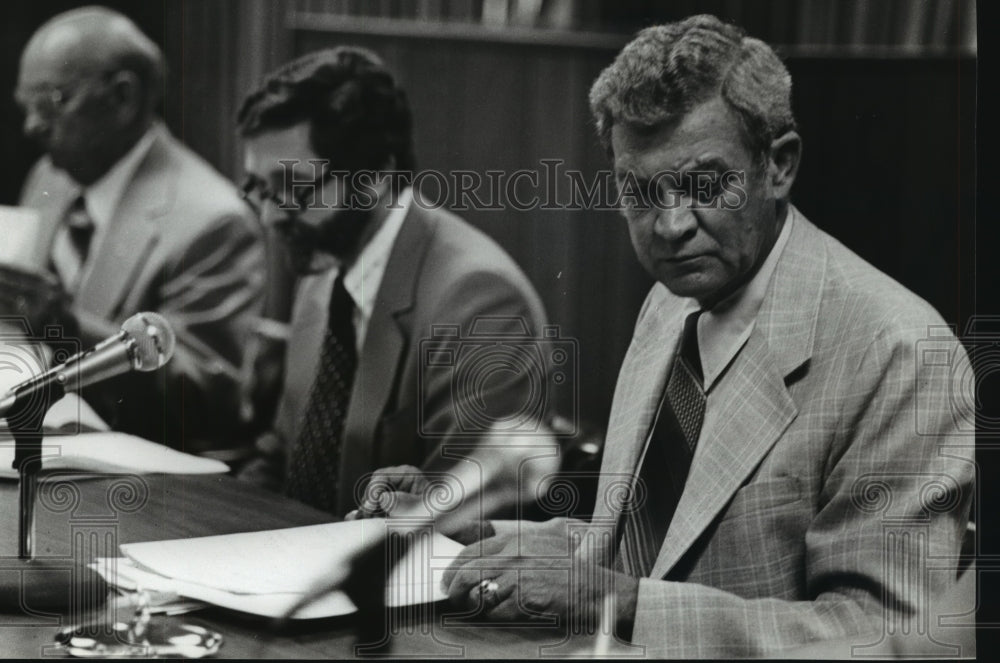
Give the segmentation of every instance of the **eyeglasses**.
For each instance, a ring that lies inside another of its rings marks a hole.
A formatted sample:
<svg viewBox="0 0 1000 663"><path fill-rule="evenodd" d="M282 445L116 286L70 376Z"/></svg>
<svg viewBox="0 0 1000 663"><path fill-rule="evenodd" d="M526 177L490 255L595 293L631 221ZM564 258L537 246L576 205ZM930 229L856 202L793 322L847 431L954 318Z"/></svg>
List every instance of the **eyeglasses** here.
<svg viewBox="0 0 1000 663"><path fill-rule="evenodd" d="M60 114L71 96L59 88L51 88L47 89L36 90L29 94L15 93L15 103L26 113L33 112L44 119L49 120Z"/></svg>
<svg viewBox="0 0 1000 663"><path fill-rule="evenodd" d="M78 81L73 87L64 87L48 85L40 86L24 91L16 91L14 97L15 103L26 113L34 113L46 121L50 121L63 113L73 99L78 97L80 93L87 89L87 83L92 82L107 83L114 72L106 72Z"/></svg>
<svg viewBox="0 0 1000 663"><path fill-rule="evenodd" d="M269 183L251 174L247 175L241 187L243 198L259 215L266 203L270 202L278 208L287 212L300 212L307 208L307 203L311 200L315 200L317 196L322 200L321 190L330 181L343 175L344 173L327 169L318 177L311 181L291 180L285 192L279 193L270 187Z"/></svg>

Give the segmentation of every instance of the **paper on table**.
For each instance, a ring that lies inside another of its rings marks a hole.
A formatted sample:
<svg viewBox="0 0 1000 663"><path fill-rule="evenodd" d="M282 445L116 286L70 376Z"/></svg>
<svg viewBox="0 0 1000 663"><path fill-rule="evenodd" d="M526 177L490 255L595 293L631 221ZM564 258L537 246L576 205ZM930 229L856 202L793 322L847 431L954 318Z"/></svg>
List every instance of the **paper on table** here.
<svg viewBox="0 0 1000 663"><path fill-rule="evenodd" d="M130 575L167 584L155 587L238 610L270 616L280 616L310 589L345 572L349 558L363 546L385 535L385 519L362 520L258 532L122 545L121 549L129 561L117 571L126 580ZM392 606L415 605L447 598L440 584L443 573L462 549L462 545L440 534L429 532L416 537L408 552L393 571L387 585L386 603ZM354 607L343 593L335 592L301 613L302 618L352 613Z"/></svg>
<svg viewBox="0 0 1000 663"><path fill-rule="evenodd" d="M188 581L237 593L303 593L314 587L318 579L327 577L342 563L366 545L384 536L386 519L363 519L342 522L266 531L121 545L122 552L138 566L167 577ZM439 534L411 548L426 553L428 566L446 568L464 546ZM415 577L407 582L418 583L422 579ZM420 573L423 567L418 566L415 573Z"/></svg>
<svg viewBox="0 0 1000 663"><path fill-rule="evenodd" d="M0 234L5 239L0 245L0 263L31 271L44 269L46 258L46 247L44 243L47 233L38 231L40 220L38 212L34 209L6 206L0 206Z"/></svg>
<svg viewBox="0 0 1000 663"><path fill-rule="evenodd" d="M101 431L111 430L108 425L92 408L86 401L74 393L70 392L51 406L46 414L42 426L47 429L62 429L68 432Z"/></svg>
<svg viewBox="0 0 1000 663"><path fill-rule="evenodd" d="M110 473L144 473L199 474L224 473L229 469L226 464L218 460L193 456L138 437L118 432L91 432L72 435L47 435L43 441L42 469L71 469L91 472ZM0 440L0 478L16 479L18 475L11 467L14 456L14 441L8 438Z"/></svg>
<svg viewBox="0 0 1000 663"><path fill-rule="evenodd" d="M131 592L137 589L175 594L225 608L272 618L280 617L287 613L303 595L295 593L238 594L196 584L168 578L137 568L127 558L98 558L95 563L88 565L114 586ZM294 619L307 619L324 618L352 614L357 608L343 592L335 591L322 597L297 613Z"/></svg>

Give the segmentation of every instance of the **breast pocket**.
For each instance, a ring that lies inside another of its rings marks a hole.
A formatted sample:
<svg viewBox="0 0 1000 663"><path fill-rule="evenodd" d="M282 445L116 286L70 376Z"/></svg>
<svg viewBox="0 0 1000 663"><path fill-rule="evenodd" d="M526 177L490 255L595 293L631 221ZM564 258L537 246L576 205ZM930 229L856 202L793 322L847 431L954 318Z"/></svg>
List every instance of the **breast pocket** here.
<svg viewBox="0 0 1000 663"><path fill-rule="evenodd" d="M705 576L692 578L748 598L767 596L789 598L797 596L801 592L805 536L811 517L801 482L792 476L751 483L737 491L715 526L705 561L701 569Z"/></svg>
<svg viewBox="0 0 1000 663"><path fill-rule="evenodd" d="M796 477L784 477L755 482L747 485L738 490L723 513L722 522L734 519L763 513L796 502L802 498L802 489L801 482Z"/></svg>

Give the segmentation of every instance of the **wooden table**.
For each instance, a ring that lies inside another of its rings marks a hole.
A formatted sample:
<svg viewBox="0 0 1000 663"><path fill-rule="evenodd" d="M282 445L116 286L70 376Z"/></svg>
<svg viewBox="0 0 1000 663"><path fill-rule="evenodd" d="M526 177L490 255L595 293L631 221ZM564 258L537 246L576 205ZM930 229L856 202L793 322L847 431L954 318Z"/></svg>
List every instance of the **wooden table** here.
<svg viewBox="0 0 1000 663"><path fill-rule="evenodd" d="M47 473L40 484L37 512L37 557L57 566L65 564L61 586L75 605L98 602L105 596L88 596L80 578L84 577L83 566L95 557L116 556L122 543L233 533L316 524L331 521L331 516L279 495L259 490L222 475L183 476L159 475L83 478L66 473ZM393 610L388 613L389 639L380 656L451 658L533 658L593 652L592 639L569 638L566 624L501 627L459 618L447 603ZM172 619L188 621L219 631L226 638L219 657L305 659L363 657L369 652L358 648L359 617L353 616L321 620L295 621L279 632L272 631L268 620L218 608L211 608ZM0 606L0 656L23 658L50 656L54 634L72 618L38 608L30 590L21 607L11 604ZM0 583L16 582L20 561L16 559L17 487L14 482L1 482L0 487ZM58 570L51 575L59 583Z"/></svg>

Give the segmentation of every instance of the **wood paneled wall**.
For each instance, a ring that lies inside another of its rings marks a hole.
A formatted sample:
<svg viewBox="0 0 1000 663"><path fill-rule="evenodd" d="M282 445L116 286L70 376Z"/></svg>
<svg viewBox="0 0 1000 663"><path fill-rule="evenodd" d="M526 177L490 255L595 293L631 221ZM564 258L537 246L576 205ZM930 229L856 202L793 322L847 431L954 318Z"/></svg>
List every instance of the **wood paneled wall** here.
<svg viewBox="0 0 1000 663"><path fill-rule="evenodd" d="M589 176L607 165L592 130L586 99L591 80L613 59L614 51L598 48L362 35L286 28L285 15L291 4L266 0L162 0L138 3L121 0L107 3L131 15L165 49L171 70L164 113L170 128L227 175L239 179L240 145L233 132L233 117L244 93L262 74L291 55L338 43L358 43L381 53L409 90L415 118L419 167L444 171L540 169L541 159L557 159ZM890 59L809 57L802 53L787 60L795 82L794 103L805 144L804 162L794 194L795 202L811 219L938 308L949 322L963 325L973 310L975 255L975 59L965 56ZM650 283L635 261L624 224L613 211L509 210L461 212L463 216L498 240L530 275L563 336L578 339L580 365L579 392L581 417L599 427L605 424L618 368L627 347L636 314ZM46 18L79 2L8 1L0 11L5 13L1 85L10 91L16 78L16 56L32 31ZM8 100L1 106L5 160L0 202L11 203L35 152L18 136L19 114Z"/></svg>
<svg viewBox="0 0 1000 663"><path fill-rule="evenodd" d="M975 61L967 58L873 60L800 57L787 61L794 80L794 104L805 145L804 161L792 198L807 216L871 262L931 302L950 323L962 323L972 312L974 243L974 151ZM379 51L405 84L414 110L419 167L441 170L540 170L542 159L560 159L589 178L608 163L595 137L587 103L588 87L615 53L572 48L346 35L304 31L295 36L297 54L339 43L357 44ZM519 262L541 293L553 322L579 343L581 412L595 425L605 425L618 368L629 343L634 320L651 281L637 265L623 220L611 211L528 210L462 211L463 216L498 240Z"/></svg>

